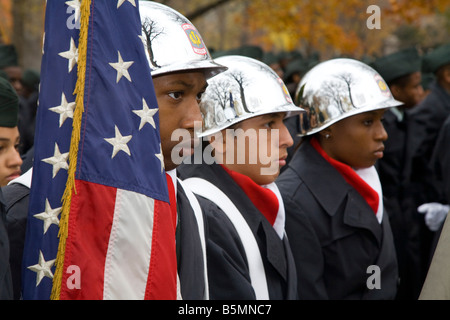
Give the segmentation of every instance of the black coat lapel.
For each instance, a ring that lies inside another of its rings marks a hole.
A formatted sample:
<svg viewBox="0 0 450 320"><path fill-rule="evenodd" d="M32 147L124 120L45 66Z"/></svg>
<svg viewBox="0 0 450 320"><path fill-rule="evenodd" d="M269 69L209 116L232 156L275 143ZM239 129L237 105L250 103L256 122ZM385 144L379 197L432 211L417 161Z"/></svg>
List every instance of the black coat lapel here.
<svg viewBox="0 0 450 320"><path fill-rule="evenodd" d="M275 230L259 210L253 204L249 198L245 195L243 191L226 171L220 165L214 164L209 165L187 165L177 171L182 173L181 177L184 178L193 176L202 178L212 183L222 190L234 204L247 222L255 237L260 248L262 257L266 259L281 276L286 280L287 274L287 265L284 246L282 241L278 236Z"/></svg>
<svg viewBox="0 0 450 320"><path fill-rule="evenodd" d="M340 173L317 152L308 141L304 141L295 155L289 166L296 171L303 180L316 199L329 215L334 216L344 205L344 223L350 226L355 227L368 229L373 233L379 244L381 243L382 235L381 229L375 215L367 214L373 212L363 197L350 185L345 180ZM324 177L326 182L328 183L324 183Z"/></svg>

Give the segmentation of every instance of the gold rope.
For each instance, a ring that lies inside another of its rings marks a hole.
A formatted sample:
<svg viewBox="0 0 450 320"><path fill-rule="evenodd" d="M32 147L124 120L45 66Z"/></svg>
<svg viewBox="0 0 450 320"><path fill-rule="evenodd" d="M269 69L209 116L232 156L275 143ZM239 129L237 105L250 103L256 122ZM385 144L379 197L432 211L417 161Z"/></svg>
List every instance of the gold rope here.
<svg viewBox="0 0 450 320"><path fill-rule="evenodd" d="M55 273L53 279L53 284L51 296L51 300L59 300L61 291L65 253L66 241L68 234L68 225L72 194L73 190L76 194L75 183L75 175L80 134L82 115L84 111L84 97L85 77L86 65L87 43L88 32L90 13L91 0L82 0L80 8L80 30L78 51L77 72L77 80L74 92L76 105L73 116L72 133L69 154L69 160L68 177L64 193L62 197L63 206L59 226L60 228L58 236L60 238L58 248Z"/></svg>

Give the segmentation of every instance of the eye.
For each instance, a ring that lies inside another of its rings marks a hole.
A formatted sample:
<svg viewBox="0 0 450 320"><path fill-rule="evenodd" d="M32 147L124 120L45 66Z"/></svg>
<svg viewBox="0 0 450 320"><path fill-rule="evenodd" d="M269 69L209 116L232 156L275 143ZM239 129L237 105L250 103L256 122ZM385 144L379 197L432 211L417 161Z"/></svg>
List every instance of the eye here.
<svg viewBox="0 0 450 320"><path fill-rule="evenodd" d="M205 93L205 91L201 91L203 92L198 93L196 98L198 98L196 99L200 102L204 93Z"/></svg>
<svg viewBox="0 0 450 320"><path fill-rule="evenodd" d="M264 126L268 128L273 128L275 124L275 121L270 121L264 124Z"/></svg>
<svg viewBox="0 0 450 320"><path fill-rule="evenodd" d="M177 100L181 99L182 95L182 92L172 92L168 94L171 98Z"/></svg>
<svg viewBox="0 0 450 320"><path fill-rule="evenodd" d="M367 119L363 121L363 124L366 126L371 126L373 123L373 119Z"/></svg>

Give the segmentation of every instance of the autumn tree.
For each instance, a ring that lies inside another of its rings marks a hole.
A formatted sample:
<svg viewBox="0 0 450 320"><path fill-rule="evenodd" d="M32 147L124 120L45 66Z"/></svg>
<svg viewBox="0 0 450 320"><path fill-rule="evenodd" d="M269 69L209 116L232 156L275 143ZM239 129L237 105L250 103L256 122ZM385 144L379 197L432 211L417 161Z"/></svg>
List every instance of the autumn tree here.
<svg viewBox="0 0 450 320"><path fill-rule="evenodd" d="M384 54L388 48L390 39L395 38L400 40L393 47L420 45L424 50L448 41L450 25L450 0L379 0L370 2L357 0L191 0L154 0L175 9L190 19L199 30L209 49L224 50L232 49L247 44L259 45L266 51L301 51L304 56L310 57L319 52L322 59L338 56L360 57ZM26 67L38 67L40 62L45 4L45 0L0 0L0 43L14 43L18 49L21 64ZM381 29L369 30L366 25L368 17L367 8L372 3L381 8Z"/></svg>
<svg viewBox="0 0 450 320"><path fill-rule="evenodd" d="M367 12L368 2L357 0L329 0L325 1L309 0L286 0L282 1L272 0L253 0L249 2L248 11L242 16L249 16L253 32L258 35L258 42L267 48L281 47L288 51L300 49L307 57L317 51L325 54L328 58L338 55L358 57L380 53L388 38L402 25L421 25L426 17L444 13L450 6L450 0L391 0L377 1L377 5L380 9L381 28L376 30L369 30L366 25L369 16Z"/></svg>

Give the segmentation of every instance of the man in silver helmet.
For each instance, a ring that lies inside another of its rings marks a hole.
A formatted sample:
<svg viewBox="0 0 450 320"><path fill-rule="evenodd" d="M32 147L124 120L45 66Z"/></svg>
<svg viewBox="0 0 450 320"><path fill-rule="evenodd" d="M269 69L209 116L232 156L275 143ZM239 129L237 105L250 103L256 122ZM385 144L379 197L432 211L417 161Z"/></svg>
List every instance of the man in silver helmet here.
<svg viewBox="0 0 450 320"><path fill-rule="evenodd" d="M193 151L195 139L194 132L194 125L202 121L199 106L200 99L207 86L207 79L227 69L217 64L212 60L208 50L196 28L182 15L173 9L161 4L149 1L139 1L142 29L142 39L145 46L153 80L154 87L158 105L161 145L169 190L171 206L176 213L176 230L174 234L176 238L177 265L180 287L181 298L191 300L204 299L208 298L205 251L204 246L204 226L202 214L195 205L195 197L178 182L176 168L178 164L172 158L172 150L179 142L172 139L172 133L179 128L189 133L190 137L185 148L180 152L179 157L189 157Z"/></svg>

